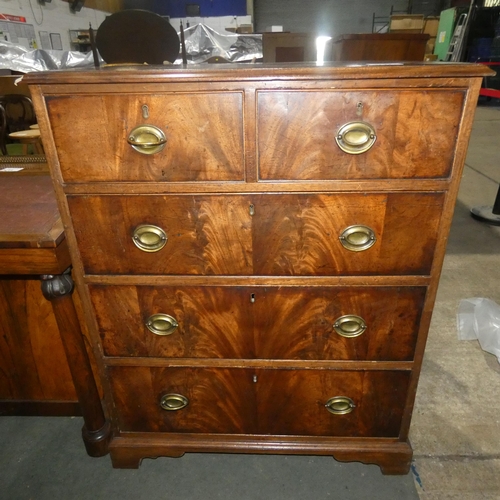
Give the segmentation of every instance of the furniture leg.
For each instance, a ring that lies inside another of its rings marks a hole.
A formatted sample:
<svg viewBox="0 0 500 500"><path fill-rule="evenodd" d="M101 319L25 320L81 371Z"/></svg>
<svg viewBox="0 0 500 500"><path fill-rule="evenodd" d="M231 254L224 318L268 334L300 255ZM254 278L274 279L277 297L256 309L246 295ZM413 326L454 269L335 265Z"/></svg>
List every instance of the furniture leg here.
<svg viewBox="0 0 500 500"><path fill-rule="evenodd" d="M70 362L69 366L82 412L84 423L82 434L87 452L90 456L97 457L106 455L108 451L108 446L111 435L109 422L105 418L98 391L85 345L75 307L71 297L74 285L69 269L60 275L41 275L42 291L45 298L51 302L59 329L67 358Z"/></svg>

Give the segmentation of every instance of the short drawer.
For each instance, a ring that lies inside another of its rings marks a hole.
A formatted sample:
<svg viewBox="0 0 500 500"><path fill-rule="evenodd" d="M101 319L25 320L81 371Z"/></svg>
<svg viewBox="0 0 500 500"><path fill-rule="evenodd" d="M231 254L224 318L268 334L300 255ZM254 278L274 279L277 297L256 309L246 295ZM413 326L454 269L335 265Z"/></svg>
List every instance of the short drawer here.
<svg viewBox="0 0 500 500"><path fill-rule="evenodd" d="M430 273L444 200L444 193L418 193L380 193L211 195L69 196L68 201L81 256L86 274L263 275L417 275Z"/></svg>
<svg viewBox="0 0 500 500"><path fill-rule="evenodd" d="M170 287L89 285L91 298L98 322L104 354L108 356L121 356L185 358L335 360L411 361L413 357L420 317L425 297L425 287L232 287Z"/></svg>
<svg viewBox="0 0 500 500"><path fill-rule="evenodd" d="M356 437L398 437L405 403L410 373L405 371L358 371L227 368L161 368L108 366L116 413L115 417L120 431L149 432L265 434L276 435L302 435Z"/></svg>
<svg viewBox="0 0 500 500"><path fill-rule="evenodd" d="M264 180L320 180L416 178L441 178L449 176L451 169L465 94L464 90L415 89L411 90L378 90L268 91L259 91L257 99L258 116L257 121L257 137L259 179Z"/></svg>
<svg viewBox="0 0 500 500"><path fill-rule="evenodd" d="M241 92L184 93L180 92L156 94L117 94L58 96L45 97L62 174L65 182L118 181L242 181L244 177L243 134L242 109L243 97ZM158 147L134 145L128 142L155 144L161 140L167 141L164 145Z"/></svg>

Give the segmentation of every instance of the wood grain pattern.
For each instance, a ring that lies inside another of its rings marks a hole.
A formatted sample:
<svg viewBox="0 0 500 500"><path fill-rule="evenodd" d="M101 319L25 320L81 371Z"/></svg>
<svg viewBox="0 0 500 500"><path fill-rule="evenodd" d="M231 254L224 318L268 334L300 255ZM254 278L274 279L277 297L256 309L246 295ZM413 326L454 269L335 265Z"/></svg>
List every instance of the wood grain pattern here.
<svg viewBox="0 0 500 500"><path fill-rule="evenodd" d="M58 274L64 272L71 264L71 260L68 251L67 243L64 239L61 244L55 248L0 248L0 275L9 274L32 275L47 273Z"/></svg>
<svg viewBox="0 0 500 500"><path fill-rule="evenodd" d="M42 295L39 281L31 279L1 279L0 284L0 374L0 400L49 401L70 401L75 402L77 398L56 321L50 304Z"/></svg>
<svg viewBox="0 0 500 500"><path fill-rule="evenodd" d="M51 121L51 126L63 177L68 182L97 181L161 181L226 180L244 180L242 113L243 98L241 92L213 93L179 93L174 94L148 95L127 94L121 95L86 95L47 97L47 106ZM144 124L153 125L161 129L167 137L167 143L163 151L152 155L145 155L134 150L127 142L128 134L136 127ZM142 116L142 105L148 105L149 119Z"/></svg>
<svg viewBox="0 0 500 500"><path fill-rule="evenodd" d="M90 292L98 323L105 355L180 358L261 359L412 361L419 319L425 296L425 288L353 287L348 288L326 287L198 287L100 286L90 285ZM368 329L360 336L353 338L342 337L335 332L333 325L338 318L348 314L354 314L364 318ZM170 336L159 336L150 332L145 326L148 316L160 313L169 314L177 320L179 327Z"/></svg>
<svg viewBox="0 0 500 500"><path fill-rule="evenodd" d="M9 248L55 248L64 238L63 229L50 176L46 175L36 176L5 176L0 179L0 212L2 216L0 220L0 249Z"/></svg>
<svg viewBox="0 0 500 500"><path fill-rule="evenodd" d="M442 193L381 193L368 196L360 194L276 195L180 196L117 197L113 196L69 196L68 200L86 273L139 274L238 275L323 275L429 274L443 202ZM146 223L162 227L169 237L167 245L159 252L149 253L137 249L132 240L133 228ZM342 230L354 224L365 224L375 231L377 241L373 247L363 252L353 252L345 249L338 240ZM255 216L248 214L251 203L255 208Z"/></svg>
<svg viewBox="0 0 500 500"><path fill-rule="evenodd" d="M108 371L114 396L114 401L118 409L118 428L123 431L179 432L253 433L257 432L255 414L256 405L255 398L255 388L252 380L253 372L248 370L206 369L151 369L147 367L109 367ZM181 394L189 399L189 405L182 411L165 411L160 407L159 402L162 394ZM134 394L132 400L129 394Z"/></svg>
<svg viewBox="0 0 500 500"><path fill-rule="evenodd" d="M259 414L259 429L261 433L292 435L309 435L313 436L326 435L360 437L397 437L406 399L406 391L409 379L409 372L322 371L309 370L305 372L298 370L261 370L257 376ZM334 415L326 410L325 403L334 396L346 396L352 399L356 406L351 413L344 415Z"/></svg>
<svg viewBox="0 0 500 500"><path fill-rule="evenodd" d="M441 193L416 193L394 194L373 193L367 194L287 195L264 195L254 198L256 214L253 225L254 275L312 275L321 276L345 274L349 275L428 274L432 263L433 250L436 243L441 211L444 198ZM339 237L343 230L355 224L365 225L374 230L377 240L369 250L354 252L346 249L341 245Z"/></svg>
<svg viewBox="0 0 500 500"><path fill-rule="evenodd" d="M108 367L118 413L120 431L163 432L182 432L259 434L397 437L405 401L409 372L344 372L332 370L270 370L236 369L167 369L140 367ZM332 396L351 396L357 407L348 415L333 415L326 410L325 404ZM181 394L189 399L189 404L183 410L167 411L161 409L159 402L162 395L171 393ZM133 400L126 395L130 390L134 395Z"/></svg>
<svg viewBox="0 0 500 500"><path fill-rule="evenodd" d="M75 231L85 268L87 273L148 274L179 274L212 275L252 274L251 217L249 213L249 201L245 197L235 196L222 197L218 196L140 197L67 197L75 226ZM151 224L161 227L168 235L168 242L161 251L153 253L143 252L134 245L132 238L134 229L141 224Z"/></svg>
<svg viewBox="0 0 500 500"><path fill-rule="evenodd" d="M464 97L464 91L421 90L417 91L350 91L296 92L258 91L258 138L259 178L265 180L296 179L307 180L326 179L434 178L447 177L450 172ZM363 121L373 125L378 139L367 153L353 155L343 152L334 141L341 126L352 121ZM363 104L362 113L358 113L357 103Z"/></svg>

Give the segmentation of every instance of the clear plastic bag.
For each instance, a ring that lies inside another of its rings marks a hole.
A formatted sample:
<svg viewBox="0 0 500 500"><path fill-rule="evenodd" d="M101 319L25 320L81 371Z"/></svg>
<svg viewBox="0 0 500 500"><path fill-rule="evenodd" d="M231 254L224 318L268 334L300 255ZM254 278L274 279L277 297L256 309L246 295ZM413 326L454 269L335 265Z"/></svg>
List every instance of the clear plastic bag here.
<svg viewBox="0 0 500 500"><path fill-rule="evenodd" d="M478 340L482 349L496 356L500 364L500 306L490 299L482 298L471 298L461 300L458 308L457 319L458 338L461 340Z"/></svg>

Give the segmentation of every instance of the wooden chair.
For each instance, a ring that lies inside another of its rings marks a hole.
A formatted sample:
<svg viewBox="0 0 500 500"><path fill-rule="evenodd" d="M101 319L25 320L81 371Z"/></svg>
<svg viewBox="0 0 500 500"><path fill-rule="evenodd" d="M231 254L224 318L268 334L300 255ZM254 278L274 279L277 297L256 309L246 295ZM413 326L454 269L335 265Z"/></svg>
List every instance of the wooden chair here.
<svg viewBox="0 0 500 500"><path fill-rule="evenodd" d="M0 107L0 149L1 153L5 156L7 155L6 140L7 134L7 130L6 113L4 108L1 104Z"/></svg>
<svg viewBox="0 0 500 500"><path fill-rule="evenodd" d="M9 139L9 134L20 131L29 129L31 125L36 123L36 117L30 97L22 94L5 94L0 97L0 105L4 111L5 119L5 123L3 127L3 120L0 115L0 148L3 154L7 154L6 144L13 141Z"/></svg>
<svg viewBox="0 0 500 500"><path fill-rule="evenodd" d="M44 153L43 147L41 142L40 133L39 129L33 129L28 129L10 133L9 136L10 138L18 141L22 146L22 154L27 156L30 152L30 146L33 154L43 155Z"/></svg>

